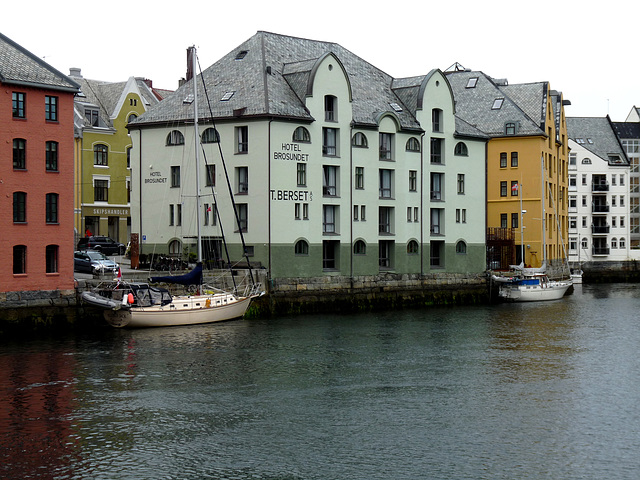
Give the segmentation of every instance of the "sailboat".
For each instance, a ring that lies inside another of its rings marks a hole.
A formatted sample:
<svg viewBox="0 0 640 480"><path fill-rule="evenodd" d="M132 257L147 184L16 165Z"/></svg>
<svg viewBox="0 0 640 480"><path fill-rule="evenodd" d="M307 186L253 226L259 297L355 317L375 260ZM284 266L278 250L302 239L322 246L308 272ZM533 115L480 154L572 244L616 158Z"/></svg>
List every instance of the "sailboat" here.
<svg viewBox="0 0 640 480"><path fill-rule="evenodd" d="M231 292L219 291L203 286L202 263L202 248L200 224L201 199L199 181L199 161L200 139L198 127L197 76L193 78L195 152L197 210L196 214L197 232L197 263L195 269L185 275L177 276L151 277L150 283L171 283L197 287L197 293L193 295L180 295L172 296L167 289L152 286L147 283L128 283L121 280L120 271L117 283L113 287L84 292L81 296L84 302L102 308L104 317L109 324L115 327L156 327L201 324L224 321L242 317L253 299L264 294L261 285L255 282L251 273L251 284L241 289L236 286ZM190 47L189 51L193 67L192 71L196 73L196 62L195 47Z"/></svg>
<svg viewBox="0 0 640 480"><path fill-rule="evenodd" d="M561 299L572 285L572 279L558 281L549 279L546 270L545 221L544 218L544 192L543 190L542 201L542 205L543 219L542 224L543 254L544 259L541 267L535 268L525 268L524 264L510 267L518 273L511 277L503 277L493 276L493 280L500 283L498 293L500 298L506 301L520 302L544 301ZM522 219L524 211L522 208L522 185L519 185L520 189L521 217L521 229L523 224ZM521 233L522 257L524 263L524 243ZM544 179L543 175L540 179Z"/></svg>

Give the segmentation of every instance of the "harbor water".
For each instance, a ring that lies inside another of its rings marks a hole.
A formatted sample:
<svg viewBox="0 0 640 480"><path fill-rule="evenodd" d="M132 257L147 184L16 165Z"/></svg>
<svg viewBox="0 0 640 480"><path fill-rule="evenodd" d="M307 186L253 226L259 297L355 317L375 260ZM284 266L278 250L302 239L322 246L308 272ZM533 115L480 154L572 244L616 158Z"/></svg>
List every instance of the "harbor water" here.
<svg viewBox="0 0 640 480"><path fill-rule="evenodd" d="M632 284L577 285L573 294L557 302L422 309L349 315L294 316L261 320L241 320L213 325L142 330L99 329L90 333L55 335L43 339L0 339L0 479L112 480L175 479L319 479L492 479L598 479L635 480L640 470L640 327L640 289Z"/></svg>

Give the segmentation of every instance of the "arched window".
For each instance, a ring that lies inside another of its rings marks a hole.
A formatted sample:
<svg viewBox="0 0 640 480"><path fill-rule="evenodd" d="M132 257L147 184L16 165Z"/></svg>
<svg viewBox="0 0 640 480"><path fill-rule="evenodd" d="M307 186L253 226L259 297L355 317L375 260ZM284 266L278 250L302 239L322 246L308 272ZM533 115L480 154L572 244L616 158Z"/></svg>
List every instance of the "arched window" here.
<svg viewBox="0 0 640 480"><path fill-rule="evenodd" d="M220 138L218 133L216 129L211 127L209 127L204 130L201 136L201 139L202 143L218 143L220 142Z"/></svg>
<svg viewBox="0 0 640 480"><path fill-rule="evenodd" d="M94 146L94 165L103 166L108 166L108 147L103 144L98 144Z"/></svg>
<svg viewBox="0 0 640 480"><path fill-rule="evenodd" d="M412 255L417 255L419 251L419 246L417 241L415 240L410 240L407 245L407 254Z"/></svg>
<svg viewBox="0 0 640 480"><path fill-rule="evenodd" d="M585 237L583 237L581 241L581 248L583 249L587 249L588 247L588 239Z"/></svg>
<svg viewBox="0 0 640 480"><path fill-rule="evenodd" d="M362 132L358 132L353 136L352 140L352 144L354 147L363 148L368 148L368 143L367 138Z"/></svg>
<svg viewBox="0 0 640 480"><path fill-rule="evenodd" d="M127 123L131 123L133 121L137 118L137 115L132 113L128 116Z"/></svg>
<svg viewBox="0 0 640 480"><path fill-rule="evenodd" d="M626 242L624 237L621 237L619 240L619 248L623 249L626 248Z"/></svg>
<svg viewBox="0 0 640 480"><path fill-rule="evenodd" d="M617 247L617 240L616 238L612 238L611 241L611 249L616 249Z"/></svg>
<svg viewBox="0 0 640 480"><path fill-rule="evenodd" d="M458 142L455 146L454 151L454 155L459 156L468 156L468 148L464 142Z"/></svg>
<svg viewBox="0 0 640 480"><path fill-rule="evenodd" d="M366 245L364 241L362 240L358 240L354 243L353 252L356 255L365 255L366 253Z"/></svg>
<svg viewBox="0 0 640 480"><path fill-rule="evenodd" d="M585 158L587 157L583 158L582 163L583 164L590 164L592 163L590 158Z"/></svg>
<svg viewBox="0 0 640 480"><path fill-rule="evenodd" d="M295 129L293 135L292 140L295 142L299 142L310 143L311 140L309 131L304 127L300 126Z"/></svg>
<svg viewBox="0 0 640 480"><path fill-rule="evenodd" d="M420 142L414 137L410 137L412 138L409 138L406 144L406 151L416 152L420 152Z"/></svg>
<svg viewBox="0 0 640 480"><path fill-rule="evenodd" d="M461 240L457 242L456 247L456 253L459 254L466 254L467 252L467 246L465 242Z"/></svg>
<svg viewBox="0 0 640 480"><path fill-rule="evenodd" d="M180 131L176 130L172 130L168 135L166 139L166 146L184 145L184 137L183 135Z"/></svg>
<svg viewBox="0 0 640 480"><path fill-rule="evenodd" d="M309 246L306 240L300 240L296 242L295 247L295 255L308 255L309 253Z"/></svg>
<svg viewBox="0 0 640 480"><path fill-rule="evenodd" d="M181 253L181 242L178 240L172 240L169 244L168 248L169 252L169 254L173 255L177 255Z"/></svg>

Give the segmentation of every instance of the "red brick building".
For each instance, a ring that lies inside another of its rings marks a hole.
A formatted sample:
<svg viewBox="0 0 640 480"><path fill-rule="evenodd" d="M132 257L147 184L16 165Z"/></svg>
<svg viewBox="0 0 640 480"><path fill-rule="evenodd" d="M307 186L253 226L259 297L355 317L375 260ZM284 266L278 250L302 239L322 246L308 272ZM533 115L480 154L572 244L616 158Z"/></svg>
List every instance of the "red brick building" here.
<svg viewBox="0 0 640 480"><path fill-rule="evenodd" d="M73 289L74 212L73 199L74 175L73 155L74 141L74 96L79 86L69 78L0 33L0 263L4 271L0 278L0 296L3 292L38 292L67 291ZM5 293L4 300L10 299Z"/></svg>

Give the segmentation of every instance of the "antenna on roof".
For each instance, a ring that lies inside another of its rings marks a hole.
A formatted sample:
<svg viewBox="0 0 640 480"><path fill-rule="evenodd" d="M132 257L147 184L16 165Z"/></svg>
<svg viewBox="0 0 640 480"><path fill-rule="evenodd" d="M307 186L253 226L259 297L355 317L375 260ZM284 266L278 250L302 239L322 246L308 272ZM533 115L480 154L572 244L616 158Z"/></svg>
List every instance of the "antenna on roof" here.
<svg viewBox="0 0 640 480"><path fill-rule="evenodd" d="M455 63L445 70L445 72L454 72L469 71L464 66L457 62L455 62Z"/></svg>

